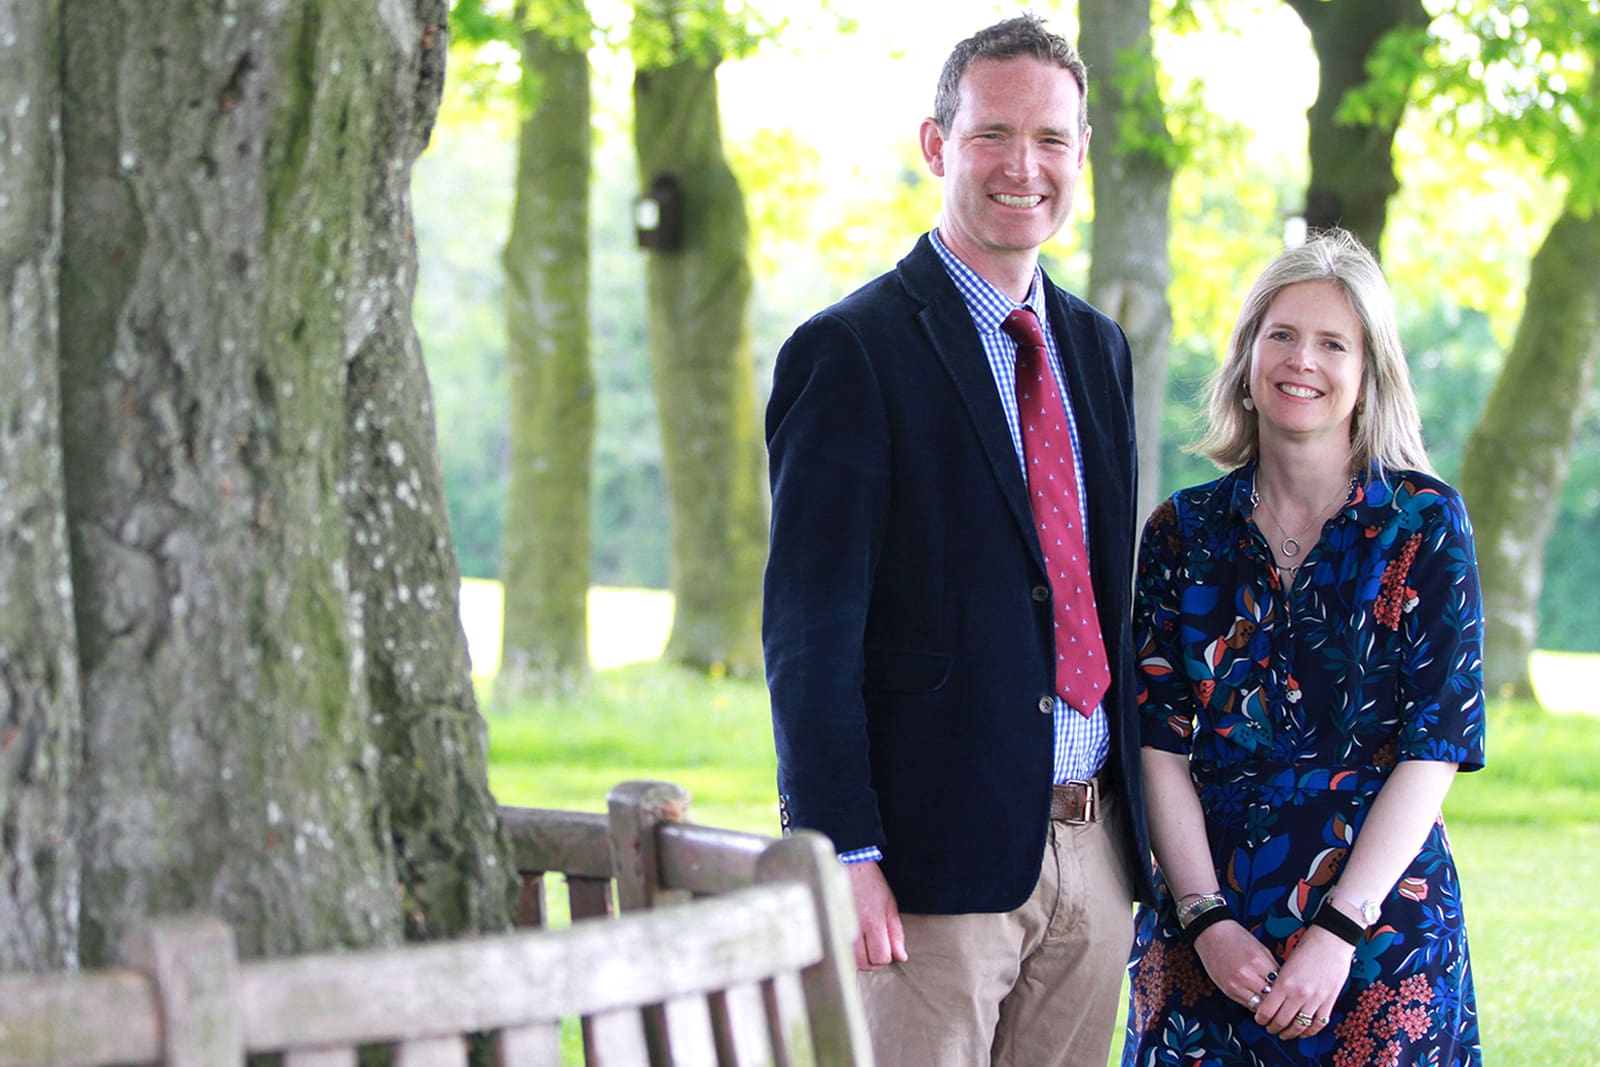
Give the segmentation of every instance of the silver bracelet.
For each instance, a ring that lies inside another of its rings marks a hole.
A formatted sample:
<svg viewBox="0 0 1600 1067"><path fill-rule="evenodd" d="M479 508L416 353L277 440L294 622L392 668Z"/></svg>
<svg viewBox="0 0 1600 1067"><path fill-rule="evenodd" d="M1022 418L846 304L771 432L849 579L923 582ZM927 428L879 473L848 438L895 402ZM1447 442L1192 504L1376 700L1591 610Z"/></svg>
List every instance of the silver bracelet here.
<svg viewBox="0 0 1600 1067"><path fill-rule="evenodd" d="M1180 927L1186 928L1194 919L1207 912L1220 907L1226 907L1226 899L1219 893L1188 894L1180 900L1177 907L1177 916Z"/></svg>

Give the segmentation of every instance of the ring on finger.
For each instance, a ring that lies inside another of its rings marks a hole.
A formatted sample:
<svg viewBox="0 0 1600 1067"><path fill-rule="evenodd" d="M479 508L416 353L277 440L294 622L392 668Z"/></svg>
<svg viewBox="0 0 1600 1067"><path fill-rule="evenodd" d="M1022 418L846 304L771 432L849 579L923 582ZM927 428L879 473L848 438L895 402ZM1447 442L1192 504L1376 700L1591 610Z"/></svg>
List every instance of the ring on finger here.
<svg viewBox="0 0 1600 1067"><path fill-rule="evenodd" d="M1248 1008L1253 1011L1258 1008L1262 1000L1262 996L1259 994L1252 994L1247 1003Z"/></svg>
<svg viewBox="0 0 1600 1067"><path fill-rule="evenodd" d="M1294 1023L1303 1028L1310 1027L1316 1020L1313 1016L1305 1012L1297 1012L1294 1017Z"/></svg>
<svg viewBox="0 0 1600 1067"><path fill-rule="evenodd" d="M1331 1022L1331 1018L1326 1016L1316 1016L1315 1021L1320 1025L1326 1025Z"/></svg>

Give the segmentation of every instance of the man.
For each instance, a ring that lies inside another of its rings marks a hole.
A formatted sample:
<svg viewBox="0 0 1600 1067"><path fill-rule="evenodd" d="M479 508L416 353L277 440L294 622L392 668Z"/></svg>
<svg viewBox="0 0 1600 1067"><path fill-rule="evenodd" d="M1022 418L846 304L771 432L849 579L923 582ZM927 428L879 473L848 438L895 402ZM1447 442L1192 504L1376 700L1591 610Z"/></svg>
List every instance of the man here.
<svg viewBox="0 0 1600 1067"><path fill-rule="evenodd" d="M920 139L930 171L945 182L940 223L894 270L801 326L780 353L766 422L774 499L763 625L784 824L827 832L848 865L861 929L855 952L879 1065L1104 1065L1131 935L1131 900L1149 893L1129 617L1135 522L1135 458L1129 347L1117 324L1051 284L1037 266L1038 250L1067 220L1088 147L1084 67L1070 46L1029 15L995 25L956 47ZM1062 462L1059 480L1025 473L1049 455Z"/></svg>

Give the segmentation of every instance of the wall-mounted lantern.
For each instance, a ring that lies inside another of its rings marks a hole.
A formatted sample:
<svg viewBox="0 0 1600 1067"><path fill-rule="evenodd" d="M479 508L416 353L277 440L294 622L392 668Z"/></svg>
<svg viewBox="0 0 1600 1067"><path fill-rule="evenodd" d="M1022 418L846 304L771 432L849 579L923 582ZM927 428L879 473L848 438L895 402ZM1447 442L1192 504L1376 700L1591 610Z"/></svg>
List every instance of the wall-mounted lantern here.
<svg viewBox="0 0 1600 1067"><path fill-rule="evenodd" d="M682 238L680 186L676 178L667 174L657 176L651 181L648 191L634 202L634 216L638 246L644 249L658 251L673 251L679 248Z"/></svg>

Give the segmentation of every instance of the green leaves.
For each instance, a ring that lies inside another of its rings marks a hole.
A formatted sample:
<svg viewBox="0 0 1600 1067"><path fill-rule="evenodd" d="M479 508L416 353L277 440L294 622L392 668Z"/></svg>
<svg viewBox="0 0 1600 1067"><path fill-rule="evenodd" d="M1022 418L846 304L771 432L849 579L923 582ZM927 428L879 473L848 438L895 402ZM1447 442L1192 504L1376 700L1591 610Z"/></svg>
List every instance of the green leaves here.
<svg viewBox="0 0 1600 1067"><path fill-rule="evenodd" d="M776 38L787 24L785 19L772 20L746 3L732 9L721 0L638 0L628 44L636 67L643 71L663 68L687 61L697 61L704 66L715 66L724 60L742 58L751 54L764 42Z"/></svg>
<svg viewBox="0 0 1600 1067"><path fill-rule="evenodd" d="M1600 89L1595 80L1595 56L1600 49L1600 0L1457 0L1434 18L1417 50L1417 100L1426 102L1440 129L1458 138L1481 138L1495 145L1520 147L1545 163L1548 173L1568 179L1574 204L1585 214L1600 203ZM1391 102L1366 98L1350 103L1352 109ZM1399 66L1408 60L1385 50L1386 60Z"/></svg>

